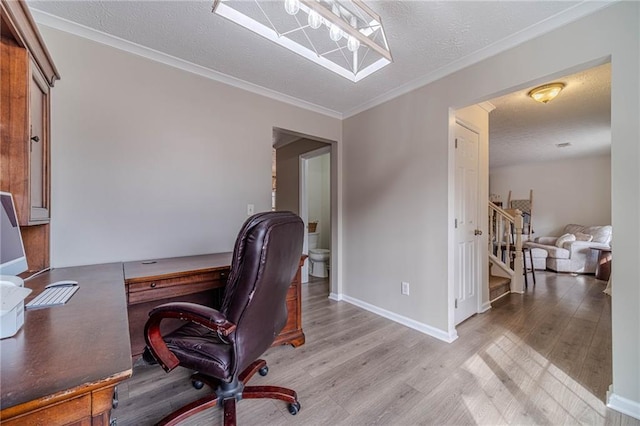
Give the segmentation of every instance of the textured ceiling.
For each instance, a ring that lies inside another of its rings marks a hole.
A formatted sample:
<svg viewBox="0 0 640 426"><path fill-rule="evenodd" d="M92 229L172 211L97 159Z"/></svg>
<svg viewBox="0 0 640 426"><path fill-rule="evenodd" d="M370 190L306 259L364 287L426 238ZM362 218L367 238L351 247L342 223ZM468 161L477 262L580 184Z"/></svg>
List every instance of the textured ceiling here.
<svg viewBox="0 0 640 426"><path fill-rule="evenodd" d="M610 153L611 143L610 123L611 119L611 71L609 63L578 73L556 79L552 81L565 83L566 87L555 99L546 104L537 103L527 96L529 88L489 101L497 108L490 113L490 168L525 163ZM565 147L557 147L557 144L571 144Z"/></svg>
<svg viewBox="0 0 640 426"><path fill-rule="evenodd" d="M251 32L212 13L213 0L199 1L174 0L154 1L143 0L97 1L46 0L27 2L36 12L36 18L53 20L68 30L68 21L99 31L137 45L133 50L139 52L139 47L171 56L211 71L214 79L218 75L222 81L232 80L261 93L274 93L279 97L303 104L337 117L349 116L401 93L433 80L607 5L607 2L529 1L366 1L381 17L395 62L357 83L349 81ZM590 73L585 73L561 79L569 84L558 99L547 105L536 104L525 96L527 90L493 100L498 109L491 113L491 166L496 166L548 159L606 151L609 141L610 99L601 74L598 81L590 82ZM560 150L551 145L570 141L571 147Z"/></svg>

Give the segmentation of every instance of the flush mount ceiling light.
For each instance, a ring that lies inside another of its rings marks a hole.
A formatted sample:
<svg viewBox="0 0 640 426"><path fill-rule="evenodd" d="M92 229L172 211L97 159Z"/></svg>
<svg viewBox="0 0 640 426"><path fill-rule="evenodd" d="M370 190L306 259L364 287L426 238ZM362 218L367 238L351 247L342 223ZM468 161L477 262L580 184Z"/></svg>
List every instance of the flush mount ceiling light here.
<svg viewBox="0 0 640 426"><path fill-rule="evenodd" d="M552 83L548 84L534 88L528 94L531 98L538 102L545 103L545 104L552 100L562 91L565 86L564 83Z"/></svg>
<svg viewBox="0 0 640 426"><path fill-rule="evenodd" d="M256 0L214 0L213 12L254 32L352 81L357 82L392 62L392 58L381 22L381 18L360 0L283 0L272 1Z"/></svg>

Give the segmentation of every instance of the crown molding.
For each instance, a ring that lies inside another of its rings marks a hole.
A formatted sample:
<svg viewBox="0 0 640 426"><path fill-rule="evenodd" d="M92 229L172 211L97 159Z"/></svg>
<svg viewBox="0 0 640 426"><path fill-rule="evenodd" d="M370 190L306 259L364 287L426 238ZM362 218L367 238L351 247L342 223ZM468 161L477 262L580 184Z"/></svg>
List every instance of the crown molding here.
<svg viewBox="0 0 640 426"><path fill-rule="evenodd" d="M422 77L416 79L381 95L350 110L343 112L344 119L351 117L386 102L424 86L488 58L496 55L554 30L616 3L621 0L607 1L591 1L587 0L520 31L471 54L457 60Z"/></svg>
<svg viewBox="0 0 640 426"><path fill-rule="evenodd" d="M197 75L278 101L297 107L337 119L343 119L343 115L339 112L321 106L233 77L167 54L97 30L50 14L37 9L31 8L30 10L35 20L38 24L68 33L142 57Z"/></svg>

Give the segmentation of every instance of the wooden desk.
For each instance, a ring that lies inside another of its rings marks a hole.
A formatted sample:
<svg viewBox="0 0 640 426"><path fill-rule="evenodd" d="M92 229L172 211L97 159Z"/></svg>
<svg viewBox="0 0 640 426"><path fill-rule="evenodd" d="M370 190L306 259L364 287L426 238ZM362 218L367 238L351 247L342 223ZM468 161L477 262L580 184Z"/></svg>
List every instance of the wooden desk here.
<svg viewBox="0 0 640 426"><path fill-rule="evenodd" d="M144 338L144 327L150 310L161 304L174 301L185 301L217 307L220 303L219 292L225 285L229 273L232 256L231 252L131 262L124 263L124 276L128 303L129 331L131 342L131 357L136 358L142 354L146 345ZM300 268L307 256L302 256L300 266L287 295L288 319L284 329L276 338L274 345L291 344L295 347L304 344L305 338L302 328L301 311L301 288ZM162 326L163 334L169 332L184 323L178 320L164 320Z"/></svg>
<svg viewBox="0 0 640 426"><path fill-rule="evenodd" d="M108 425L115 385L132 375L125 293L122 288L123 276L121 263L56 269L28 281L25 286L34 290L26 301L38 295L48 283L65 279L78 280L80 288L65 305L25 311L25 326L12 338L0 340L0 370L1 382L0 419L3 426L28 424L59 425L73 423L85 425Z"/></svg>

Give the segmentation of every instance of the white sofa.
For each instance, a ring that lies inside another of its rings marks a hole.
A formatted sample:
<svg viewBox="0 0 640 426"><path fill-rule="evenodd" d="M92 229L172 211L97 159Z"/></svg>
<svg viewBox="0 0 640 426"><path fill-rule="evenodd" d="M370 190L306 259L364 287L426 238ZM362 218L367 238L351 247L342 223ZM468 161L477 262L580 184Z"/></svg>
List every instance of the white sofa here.
<svg viewBox="0 0 640 426"><path fill-rule="evenodd" d="M610 248L612 229L611 225L597 226L586 226L574 224L565 225L562 237L538 237L532 242L525 243L535 254L534 249L543 249L547 252L546 261L546 268L558 272L585 273L594 273L598 262L598 252L590 248ZM534 254L534 262L537 260Z"/></svg>

